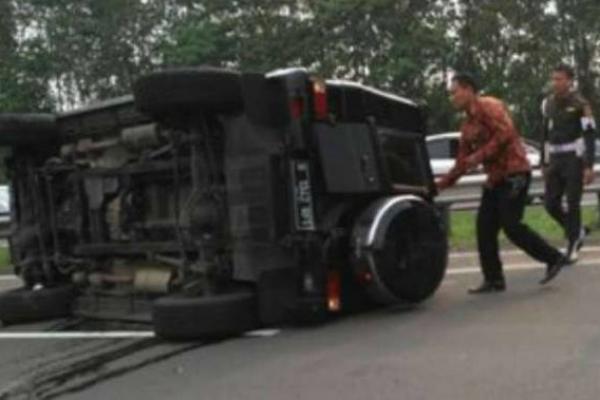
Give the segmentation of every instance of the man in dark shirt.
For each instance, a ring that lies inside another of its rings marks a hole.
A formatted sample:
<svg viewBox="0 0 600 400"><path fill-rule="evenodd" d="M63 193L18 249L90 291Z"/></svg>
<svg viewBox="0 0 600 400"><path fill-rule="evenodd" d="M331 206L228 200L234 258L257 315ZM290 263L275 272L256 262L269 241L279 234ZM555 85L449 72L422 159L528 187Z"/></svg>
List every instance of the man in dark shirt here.
<svg viewBox="0 0 600 400"><path fill-rule="evenodd" d="M522 222L531 176L530 167L523 144L504 103L496 98L479 96L476 82L467 74L456 74L452 80L450 91L451 100L455 108L466 113L466 117L462 125L457 158L454 166L449 173L437 182L438 189L442 190L452 185L464 174L482 164L487 175L487 181L484 186L477 218L477 240L481 266L484 277L484 283L468 292L475 294L504 291L506 284L499 253L498 236L501 228L511 241L535 259L547 265L545 277L539 283L544 284L553 279L567 262L563 254L557 249L551 246L542 238Z"/></svg>
<svg viewBox="0 0 600 400"><path fill-rule="evenodd" d="M593 169L595 152L595 123L590 105L580 94L573 90L574 73L571 67L559 64L552 73L552 94L547 97L542 104L543 122L543 155L542 159L545 179L545 205L548 212L563 228L568 241L567 254L571 262L577 262L578 252L583 243L585 232L581 225L581 212L580 205L584 185L590 184L594 177ZM567 210L563 210L562 201L566 193Z"/></svg>

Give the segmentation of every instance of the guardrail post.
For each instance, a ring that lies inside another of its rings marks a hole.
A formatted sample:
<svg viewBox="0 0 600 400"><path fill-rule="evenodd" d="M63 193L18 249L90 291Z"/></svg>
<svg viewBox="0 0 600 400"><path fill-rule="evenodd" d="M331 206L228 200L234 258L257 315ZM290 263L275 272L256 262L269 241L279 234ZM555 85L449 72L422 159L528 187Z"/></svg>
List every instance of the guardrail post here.
<svg viewBox="0 0 600 400"><path fill-rule="evenodd" d="M597 215L596 228L600 228L600 192L596 192L596 197L597 203L596 201Z"/></svg>
<svg viewBox="0 0 600 400"><path fill-rule="evenodd" d="M438 204L437 206L439 214L440 214L441 220L443 227L447 234L447 236L451 236L450 210L451 205L449 204Z"/></svg>

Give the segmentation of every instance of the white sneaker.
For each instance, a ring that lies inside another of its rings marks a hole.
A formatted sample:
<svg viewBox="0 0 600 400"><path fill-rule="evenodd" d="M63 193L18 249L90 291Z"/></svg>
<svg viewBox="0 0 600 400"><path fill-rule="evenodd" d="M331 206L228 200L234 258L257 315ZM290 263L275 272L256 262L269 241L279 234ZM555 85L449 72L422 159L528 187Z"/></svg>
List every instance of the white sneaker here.
<svg viewBox="0 0 600 400"><path fill-rule="evenodd" d="M583 226L580 231L580 235L574 242L569 244L567 255L570 263L577 263L579 255L579 251L583 245L587 233Z"/></svg>
<svg viewBox="0 0 600 400"><path fill-rule="evenodd" d="M567 256L570 264L575 264L578 260L579 256L579 252L576 246L570 246Z"/></svg>

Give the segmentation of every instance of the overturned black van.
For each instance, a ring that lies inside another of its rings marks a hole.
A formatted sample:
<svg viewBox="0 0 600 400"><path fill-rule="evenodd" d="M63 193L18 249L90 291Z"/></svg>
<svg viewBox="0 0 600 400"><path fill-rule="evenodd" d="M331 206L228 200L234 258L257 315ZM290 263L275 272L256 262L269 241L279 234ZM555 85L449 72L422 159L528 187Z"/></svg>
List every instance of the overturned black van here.
<svg viewBox="0 0 600 400"><path fill-rule="evenodd" d="M160 337L182 339L236 334L259 327L299 321L321 321L333 314L381 305L422 302L436 291L446 271L448 239L432 200L436 194L425 143L426 128L424 112L415 102L352 82L319 80L300 69L282 70L267 74L240 73L216 68L188 68L155 72L136 81L132 96L115 99L62 114L0 114L0 145L11 149L6 162L10 178L12 214L10 248L15 271L22 279L24 288L0 294L0 319L8 324L75 314L83 317L151 323Z"/></svg>

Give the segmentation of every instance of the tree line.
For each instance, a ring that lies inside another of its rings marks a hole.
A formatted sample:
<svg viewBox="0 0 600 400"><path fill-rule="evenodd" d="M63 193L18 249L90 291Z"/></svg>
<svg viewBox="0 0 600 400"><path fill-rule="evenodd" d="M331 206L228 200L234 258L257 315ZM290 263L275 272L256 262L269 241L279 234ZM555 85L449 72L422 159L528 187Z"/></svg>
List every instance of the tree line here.
<svg viewBox="0 0 600 400"><path fill-rule="evenodd" d="M526 136L535 137L539 121L539 104L547 88L548 76L553 66L562 61L575 65L581 91L600 113L598 50L600 45L600 4L594 0L231 0L0 0L0 112L63 110L94 100L126 94L137 77L149 71L169 66L212 65L261 72L283 67L302 66L321 76L356 80L425 102L428 106L431 131L436 132L456 129L456 117L447 100L447 79L454 70L470 71L481 81L484 92L501 97L508 102L522 131Z"/></svg>

